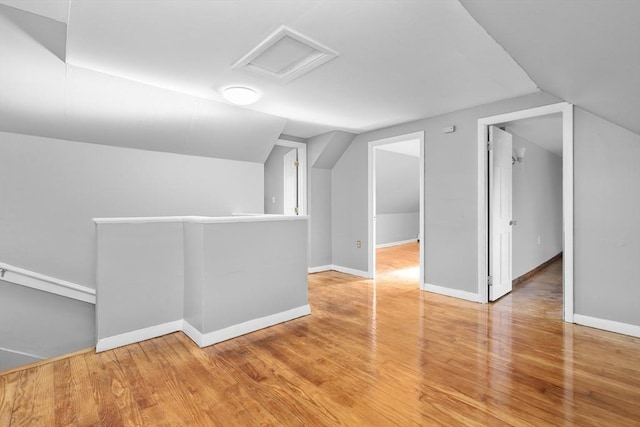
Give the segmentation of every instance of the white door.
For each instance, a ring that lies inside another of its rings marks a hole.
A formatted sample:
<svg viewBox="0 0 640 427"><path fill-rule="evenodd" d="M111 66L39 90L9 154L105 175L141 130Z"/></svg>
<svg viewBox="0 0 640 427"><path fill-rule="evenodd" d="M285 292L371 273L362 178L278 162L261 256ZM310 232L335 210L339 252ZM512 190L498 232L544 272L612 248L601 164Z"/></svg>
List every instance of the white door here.
<svg viewBox="0 0 640 427"><path fill-rule="evenodd" d="M512 135L492 125L489 129L490 135L489 168L489 298L491 302L512 291Z"/></svg>
<svg viewBox="0 0 640 427"><path fill-rule="evenodd" d="M284 211L284 215L298 215L297 209L298 205L297 200L298 193L297 170L298 170L297 149L294 148L288 152L283 156L284 172L284 192L283 197Z"/></svg>

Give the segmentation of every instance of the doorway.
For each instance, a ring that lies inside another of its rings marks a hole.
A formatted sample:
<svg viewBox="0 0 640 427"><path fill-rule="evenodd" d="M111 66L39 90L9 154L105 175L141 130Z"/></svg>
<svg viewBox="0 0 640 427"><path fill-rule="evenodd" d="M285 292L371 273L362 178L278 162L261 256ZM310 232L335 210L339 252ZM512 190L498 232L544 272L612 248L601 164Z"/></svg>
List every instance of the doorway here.
<svg viewBox="0 0 640 427"><path fill-rule="evenodd" d="M279 139L275 144L264 165L264 214L292 215L306 215L307 208L306 181L306 144L297 142Z"/></svg>
<svg viewBox="0 0 640 427"><path fill-rule="evenodd" d="M478 121L478 251L478 293L480 302L488 303L511 291L511 259L512 253L511 232L518 218L511 217L511 212L507 207L502 218L494 213L504 208L499 196L497 203L495 197L499 192L505 193L494 185L500 181L501 171L495 164L496 159L495 144L492 148L489 137L493 132L490 127L512 123L523 119L536 118L557 114L561 115L562 141L562 184L561 207L562 212L561 227L562 231L561 246L563 265L563 316L565 321L573 322L573 105L566 103L560 103L542 107L484 118ZM520 162L511 147L506 149L502 149L509 157L509 166ZM496 278L504 274L504 283L498 283L495 295L492 288L496 285ZM504 235L497 232L504 229L509 232Z"/></svg>
<svg viewBox="0 0 640 427"><path fill-rule="evenodd" d="M369 142L369 196L368 235L369 239L368 252L368 278L376 278L377 250L383 250L389 252L387 259L400 259L406 254L414 253L417 244L418 265L418 283L422 290L424 282L424 131ZM414 182L404 187L398 187L398 180L403 176L411 176L409 169L413 169L415 163ZM412 273L407 269L408 274Z"/></svg>

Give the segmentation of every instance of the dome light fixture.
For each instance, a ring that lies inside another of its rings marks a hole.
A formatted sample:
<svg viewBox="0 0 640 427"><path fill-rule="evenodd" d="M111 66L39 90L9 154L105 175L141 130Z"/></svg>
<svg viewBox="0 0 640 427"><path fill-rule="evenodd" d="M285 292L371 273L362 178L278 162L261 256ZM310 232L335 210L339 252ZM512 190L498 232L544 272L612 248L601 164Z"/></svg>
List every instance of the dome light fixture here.
<svg viewBox="0 0 640 427"><path fill-rule="evenodd" d="M241 86L236 86L224 89L223 94L224 98L228 101L234 104L239 105L248 105L253 103L257 101L261 96L254 90L250 88Z"/></svg>

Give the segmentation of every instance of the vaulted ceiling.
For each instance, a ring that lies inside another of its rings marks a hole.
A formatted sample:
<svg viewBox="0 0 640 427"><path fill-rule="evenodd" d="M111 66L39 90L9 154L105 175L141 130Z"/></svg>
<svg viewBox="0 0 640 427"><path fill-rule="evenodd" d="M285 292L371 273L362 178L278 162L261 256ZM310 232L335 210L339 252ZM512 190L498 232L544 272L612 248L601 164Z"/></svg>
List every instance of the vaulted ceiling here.
<svg viewBox="0 0 640 427"><path fill-rule="evenodd" d="M362 132L542 90L575 104L640 134L640 2L623 0L593 1L576 0L468 1L381 0L355 1L284 0L276 2L254 0L170 1L0 0L0 130L129 147L263 162L273 142L282 133L305 139L331 131ZM234 63L283 25L338 52L339 56L307 74L284 84L269 78L231 68ZM223 88L236 85L250 86L262 94L259 102L242 108L229 104L220 96Z"/></svg>
<svg viewBox="0 0 640 427"><path fill-rule="evenodd" d="M493 0L460 0L464 6L474 18L517 62L541 90L563 99L636 133L640 133L640 0L521 0L515 1Z"/></svg>

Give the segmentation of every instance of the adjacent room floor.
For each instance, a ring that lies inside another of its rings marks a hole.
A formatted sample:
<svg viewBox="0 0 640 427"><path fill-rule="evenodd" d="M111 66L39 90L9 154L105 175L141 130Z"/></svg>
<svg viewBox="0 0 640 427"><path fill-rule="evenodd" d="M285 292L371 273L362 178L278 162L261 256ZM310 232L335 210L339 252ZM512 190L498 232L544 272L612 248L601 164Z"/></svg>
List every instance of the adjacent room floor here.
<svg viewBox="0 0 640 427"><path fill-rule="evenodd" d="M391 274L379 274L376 282L336 272L310 274L311 315L200 350L181 332L98 354L87 352L69 358L0 375L0 426L98 425L201 426L255 425L372 426L399 425L598 425L621 426L640 425L640 339L566 323L561 320L560 266L555 263L496 303L484 305L419 291ZM384 250L380 263L402 265L403 260L384 259ZM393 269L396 273L412 266Z"/></svg>

